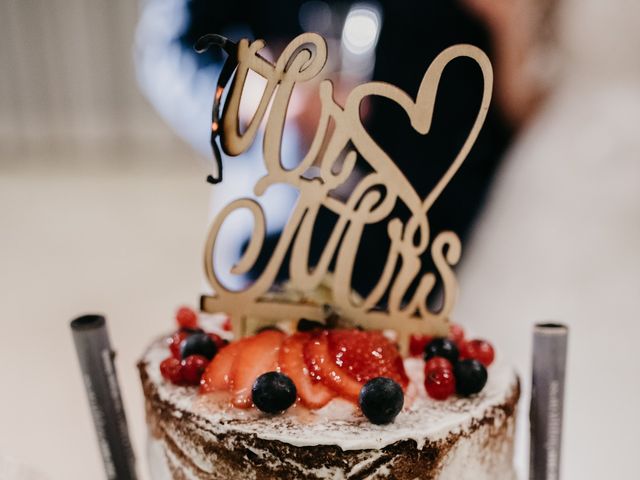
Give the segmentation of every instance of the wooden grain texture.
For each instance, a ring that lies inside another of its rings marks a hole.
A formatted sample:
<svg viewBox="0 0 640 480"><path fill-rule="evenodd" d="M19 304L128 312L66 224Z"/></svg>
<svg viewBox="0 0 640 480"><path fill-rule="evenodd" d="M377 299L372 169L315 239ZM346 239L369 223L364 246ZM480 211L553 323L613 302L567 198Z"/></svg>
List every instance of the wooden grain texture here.
<svg viewBox="0 0 640 480"><path fill-rule="evenodd" d="M244 289L233 291L225 288L218 277L213 261L217 235L228 216L239 210L246 210L253 216L254 227L248 247L230 273L244 275L254 267L262 250L266 232L266 220L260 204L253 199L241 198L229 203L213 221L206 244L204 261L207 278L215 294L202 297L202 309L209 312L224 311L231 315L234 333L241 337L275 320L305 318L320 320L324 318L322 305L280 302L263 298L274 283L287 253L291 253L288 267L291 289L311 293L327 277L332 261L331 303L339 314L366 328L396 330L401 348L406 351L410 333L446 334L458 287L453 269L460 259L461 245L458 236L452 231L431 232L428 217L429 211L465 160L479 133L489 108L493 76L490 61L482 51L472 45L457 45L447 48L435 58L425 73L415 99L393 85L380 82L370 82L355 87L341 106L333 99L333 84L327 79L318 84L322 112L309 150L295 167L286 169L281 160L281 142L290 98L296 84L310 81L321 74L328 58L325 40L317 34L306 33L299 36L288 45L274 64L258 55L265 42L241 40L238 45L238 66L222 115L222 147L228 155L235 156L244 153L254 142L260 125L264 123L263 155L266 174L255 184L254 193L259 197L273 184L288 184L299 191L298 200L266 266L256 279ZM425 198L420 198L408 179L384 150L371 138L362 124L361 105L369 97L381 97L393 102L406 111L410 127L424 136L429 133L441 75L448 64L458 57L468 57L478 64L484 79L482 98L476 118L464 142L445 173ZM358 275L355 265L356 254L365 247L361 242L365 226L386 221L390 245L388 252L371 252L372 255L386 255L385 265L379 279L368 295L361 299L353 295L352 278ZM266 79L264 92L252 118L241 131L239 109L246 79L251 70ZM317 263L309 266L310 245L317 216L321 208L331 211L338 218ZM354 171L358 156L368 164L371 172L361 177L345 201L338 200L331 192L344 184ZM432 311L426 302L439 277L443 287L443 303L439 311ZM411 214L406 223L389 215L398 203ZM423 273L421 255L429 251L436 271ZM319 174L310 177L307 173L311 165L318 166ZM412 284L419 285L411 295L407 293ZM247 317L252 317L250 330L247 324ZM379 308L385 298L385 309Z"/></svg>

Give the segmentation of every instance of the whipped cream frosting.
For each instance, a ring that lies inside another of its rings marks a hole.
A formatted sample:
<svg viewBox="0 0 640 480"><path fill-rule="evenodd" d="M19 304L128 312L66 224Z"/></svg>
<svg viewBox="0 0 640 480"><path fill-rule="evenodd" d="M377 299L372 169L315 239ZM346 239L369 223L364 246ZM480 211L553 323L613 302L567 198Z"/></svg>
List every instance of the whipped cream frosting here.
<svg viewBox="0 0 640 480"><path fill-rule="evenodd" d="M226 394L199 395L196 388L175 386L164 380L160 374L159 363L169 355L168 349L163 341L157 341L150 347L143 359L149 379L155 386L161 400L174 406L173 415L180 417L184 411L192 413L202 429L213 436L230 432L250 434L265 440L275 440L299 447L318 445L335 445L345 450L379 449L399 441L410 439L415 441L419 450L427 442L442 440L451 434L464 432L476 421L481 421L489 408L506 402L516 388L517 376L513 369L498 359L488 370L488 382L481 393L469 398L453 397L444 401L437 401L428 397L423 386L423 360L414 358L405 359L405 366L411 381L405 397L405 406L393 423L386 425L375 425L369 422L351 402L336 398L319 410L309 410L297 404L281 415L266 415L255 409L241 410L230 405Z"/></svg>

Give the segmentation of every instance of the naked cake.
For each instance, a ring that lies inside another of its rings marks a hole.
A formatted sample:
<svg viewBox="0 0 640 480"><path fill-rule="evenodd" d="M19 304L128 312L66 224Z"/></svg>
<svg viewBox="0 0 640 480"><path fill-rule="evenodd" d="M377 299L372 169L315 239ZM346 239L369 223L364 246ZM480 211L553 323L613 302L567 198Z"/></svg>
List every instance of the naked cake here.
<svg viewBox="0 0 640 480"><path fill-rule="evenodd" d="M372 424L352 401L336 396L315 410L305 407L300 398L283 414L266 414L254 407L248 409L234 407L231 393L202 393L202 387L174 384L161 373L161 363L171 355L172 336L155 341L144 354L139 366L145 397L150 436L149 455L154 479L239 479L246 478L269 479L442 479L471 480L515 478L512 462L516 407L519 396L519 383L513 369L499 359L489 366L487 383L480 393L467 397L452 395L443 400L432 399L425 388L425 361L416 355L404 359L404 370L409 378L403 408L392 423L380 425ZM254 352L251 362L261 362ZM242 351L236 361L242 366Z"/></svg>

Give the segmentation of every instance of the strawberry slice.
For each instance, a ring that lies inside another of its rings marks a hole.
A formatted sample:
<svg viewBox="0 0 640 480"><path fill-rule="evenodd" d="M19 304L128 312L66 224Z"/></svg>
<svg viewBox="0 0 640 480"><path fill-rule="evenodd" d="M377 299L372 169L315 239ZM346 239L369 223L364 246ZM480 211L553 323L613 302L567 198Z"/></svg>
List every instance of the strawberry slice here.
<svg viewBox="0 0 640 480"><path fill-rule="evenodd" d="M309 371L305 362L304 353L305 345L313 337L308 333L297 333L285 339L280 348L278 363L282 372L291 378L295 385L302 404L308 408L313 409L317 409L322 407L328 403L335 395L333 391L323 384L314 381L310 375Z"/></svg>
<svg viewBox="0 0 640 480"><path fill-rule="evenodd" d="M233 363L230 375L230 385L233 398L232 403L239 408L248 408L252 406L252 386L258 376L264 373L276 370L278 366L278 353L285 336L281 331L267 330L247 339Z"/></svg>
<svg viewBox="0 0 640 480"><path fill-rule="evenodd" d="M209 393L215 391L226 391L230 389L231 369L237 357L244 346L250 339L248 338L232 342L220 350L209 364L204 372L201 380L200 393Z"/></svg>
<svg viewBox="0 0 640 480"><path fill-rule="evenodd" d="M397 382L404 390L407 386L409 381L405 371L401 355L395 345L379 331L362 331L354 329L350 330L333 330L329 332L328 337L329 351L337 365L342 368L357 381L362 384L376 377L387 377Z"/></svg>
<svg viewBox="0 0 640 480"><path fill-rule="evenodd" d="M313 337L305 344L304 351L305 361L309 369L310 375L317 381L321 382L342 397L357 403L362 384L355 380L343 369L334 362L335 356L331 355L329 348L328 333L329 332L325 331Z"/></svg>

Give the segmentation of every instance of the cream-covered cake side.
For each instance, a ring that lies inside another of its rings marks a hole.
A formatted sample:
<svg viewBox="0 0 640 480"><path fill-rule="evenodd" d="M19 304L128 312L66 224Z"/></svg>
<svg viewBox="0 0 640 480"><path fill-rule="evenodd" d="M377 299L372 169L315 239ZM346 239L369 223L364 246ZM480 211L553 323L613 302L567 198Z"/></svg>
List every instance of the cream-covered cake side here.
<svg viewBox="0 0 640 480"><path fill-rule="evenodd" d="M150 434L150 459L155 474L178 478L214 479L223 478L389 478L457 479L510 479L514 476L512 465L515 410L519 394L518 378L511 368L498 361L489 368L489 380L480 394L467 398L453 398L440 402L429 398L424 391L422 361L415 359L404 360L411 381L404 408L391 425L373 425L348 401L334 400L320 410L310 411L297 405L280 415L266 415L254 409L242 410L228 406L228 401L212 395L198 396L196 389L172 385L159 374L159 363L168 354L165 344L160 340L151 346L139 364L145 396Z"/></svg>

